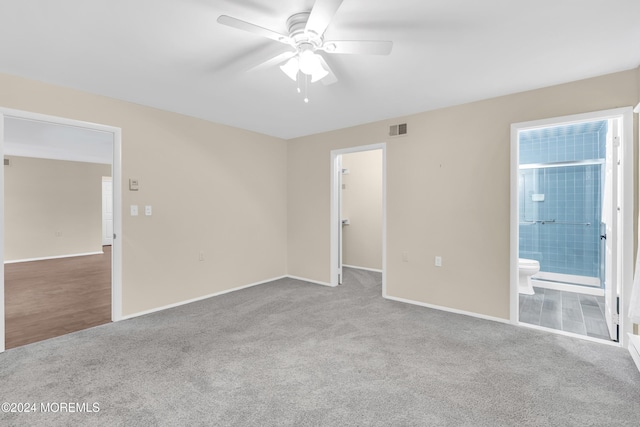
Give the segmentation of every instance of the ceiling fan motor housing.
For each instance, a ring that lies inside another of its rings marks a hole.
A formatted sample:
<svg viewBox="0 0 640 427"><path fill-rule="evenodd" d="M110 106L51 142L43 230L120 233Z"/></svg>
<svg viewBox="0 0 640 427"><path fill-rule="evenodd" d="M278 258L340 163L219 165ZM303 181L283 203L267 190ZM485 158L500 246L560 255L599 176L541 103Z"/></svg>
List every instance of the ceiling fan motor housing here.
<svg viewBox="0 0 640 427"><path fill-rule="evenodd" d="M287 24L289 31L289 36L292 41L293 46L300 52L307 50L314 51L323 45L323 36L315 33L315 32L306 30L306 26L311 12L301 12L288 17Z"/></svg>

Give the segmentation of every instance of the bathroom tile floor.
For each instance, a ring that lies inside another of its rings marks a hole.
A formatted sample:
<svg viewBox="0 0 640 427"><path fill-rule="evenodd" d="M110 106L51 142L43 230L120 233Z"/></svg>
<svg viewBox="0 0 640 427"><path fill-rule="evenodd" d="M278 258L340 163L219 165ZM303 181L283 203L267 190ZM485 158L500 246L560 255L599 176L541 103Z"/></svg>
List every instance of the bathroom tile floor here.
<svg viewBox="0 0 640 427"><path fill-rule="evenodd" d="M604 297L587 295L577 293L534 287L535 295L519 295L519 320L522 322L597 338L610 340L604 315L605 303Z"/></svg>

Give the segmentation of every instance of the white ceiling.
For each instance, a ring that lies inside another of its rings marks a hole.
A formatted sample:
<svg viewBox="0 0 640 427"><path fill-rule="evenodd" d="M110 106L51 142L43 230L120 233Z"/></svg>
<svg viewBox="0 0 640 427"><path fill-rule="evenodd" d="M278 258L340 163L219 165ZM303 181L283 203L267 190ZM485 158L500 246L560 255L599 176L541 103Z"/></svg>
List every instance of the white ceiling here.
<svg viewBox="0 0 640 427"><path fill-rule="evenodd" d="M390 56L324 55L340 81L334 85L312 84L309 89L310 104L305 104L295 90L297 86L276 67L259 71L245 71L287 48L277 42L217 24L218 15L226 14L286 34L286 18L295 13L312 9L315 0L55 0L0 0L0 72L23 76L193 116L287 139L304 135L380 120L634 68L640 65L640 0L393 0L345 0L326 31L326 39L393 40L394 46Z"/></svg>

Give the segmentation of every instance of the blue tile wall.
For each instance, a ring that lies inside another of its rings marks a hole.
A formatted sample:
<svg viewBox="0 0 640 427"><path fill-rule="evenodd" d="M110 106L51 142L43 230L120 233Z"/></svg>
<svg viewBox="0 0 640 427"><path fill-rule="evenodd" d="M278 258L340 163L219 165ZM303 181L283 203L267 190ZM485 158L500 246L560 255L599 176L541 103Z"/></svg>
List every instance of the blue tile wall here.
<svg viewBox="0 0 640 427"><path fill-rule="evenodd" d="M599 145L599 158L604 159L606 158L606 137L608 129L607 123L605 121L602 127L601 127L599 133L598 131Z"/></svg>
<svg viewBox="0 0 640 427"><path fill-rule="evenodd" d="M519 245L520 257L539 260L542 271L594 277L600 277L601 246L599 237L602 214L602 180L604 176L604 165L580 165L548 168L521 169L519 177L520 240ZM581 160L604 159L607 127L606 121L528 131L520 134L520 164L547 163ZM532 194L544 194L544 201L532 201Z"/></svg>
<svg viewBox="0 0 640 427"><path fill-rule="evenodd" d="M520 134L520 164L546 163L604 158L604 146L606 139L607 121L599 121L586 123L525 131Z"/></svg>

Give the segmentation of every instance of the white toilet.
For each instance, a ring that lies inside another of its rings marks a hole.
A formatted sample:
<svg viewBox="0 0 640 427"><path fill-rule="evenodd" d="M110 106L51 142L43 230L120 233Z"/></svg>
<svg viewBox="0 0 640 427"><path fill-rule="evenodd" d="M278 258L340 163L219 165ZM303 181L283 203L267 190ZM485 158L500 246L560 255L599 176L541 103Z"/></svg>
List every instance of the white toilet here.
<svg viewBox="0 0 640 427"><path fill-rule="evenodd" d="M540 271L540 265L538 261L529 259L519 258L519 283L518 287L519 289L519 293L530 295L535 294L531 281L531 277Z"/></svg>

